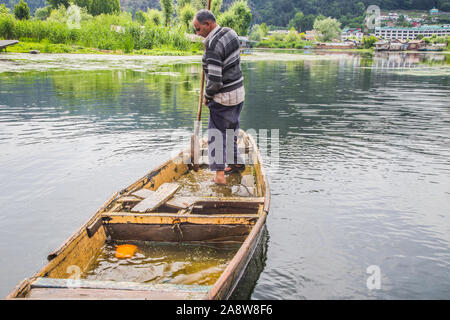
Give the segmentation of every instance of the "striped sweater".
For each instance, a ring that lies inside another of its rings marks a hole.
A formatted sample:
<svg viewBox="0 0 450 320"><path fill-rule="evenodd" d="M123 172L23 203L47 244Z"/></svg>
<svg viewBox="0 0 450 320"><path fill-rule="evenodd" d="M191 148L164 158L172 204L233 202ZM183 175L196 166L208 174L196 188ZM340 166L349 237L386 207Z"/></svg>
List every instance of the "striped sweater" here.
<svg viewBox="0 0 450 320"><path fill-rule="evenodd" d="M219 27L212 31L212 34L205 39L205 52L202 59L203 68L205 72L206 80L205 97L209 100L213 99L216 94L220 93L231 92L243 86L243 77L240 65L240 45L238 36L234 30L226 27Z"/></svg>

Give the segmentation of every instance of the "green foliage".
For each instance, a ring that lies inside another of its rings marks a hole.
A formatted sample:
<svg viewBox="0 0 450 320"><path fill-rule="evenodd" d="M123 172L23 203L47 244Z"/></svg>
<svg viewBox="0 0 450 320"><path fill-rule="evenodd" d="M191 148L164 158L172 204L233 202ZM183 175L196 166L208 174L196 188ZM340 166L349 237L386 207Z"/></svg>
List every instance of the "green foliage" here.
<svg viewBox="0 0 450 320"><path fill-rule="evenodd" d="M7 8L5 4L0 4L0 15L3 14L9 14L10 12L9 8Z"/></svg>
<svg viewBox="0 0 450 320"><path fill-rule="evenodd" d="M27 3L22 0L20 0L18 4L14 7L14 14L17 19L22 20L28 20L30 17L30 11L28 6Z"/></svg>
<svg viewBox="0 0 450 320"><path fill-rule="evenodd" d="M34 18L40 20L45 20L50 16L51 10L51 6L46 6L42 8L39 8L35 11Z"/></svg>
<svg viewBox="0 0 450 320"><path fill-rule="evenodd" d="M81 8L86 8L89 13L92 6L93 0L70 0L70 2L76 5Z"/></svg>
<svg viewBox="0 0 450 320"><path fill-rule="evenodd" d="M137 21L142 25L144 25L146 23L147 19L147 17L143 11L139 10L135 12L135 17L136 21Z"/></svg>
<svg viewBox="0 0 450 320"><path fill-rule="evenodd" d="M222 0L211 0L211 10L210 10L214 15L216 18L216 19L220 16L221 12L221 10L223 2Z"/></svg>
<svg viewBox="0 0 450 320"><path fill-rule="evenodd" d="M296 13L293 19L290 20L289 24L289 28L295 28L298 32L302 31L302 20L304 19L304 15L303 12L300 11Z"/></svg>
<svg viewBox="0 0 450 320"><path fill-rule="evenodd" d="M374 47L375 43L379 40L374 36L364 36L362 40L362 41L364 48L368 49Z"/></svg>
<svg viewBox="0 0 450 320"><path fill-rule="evenodd" d="M443 44L448 42L450 38L450 37L441 36L439 37L435 34L434 34L430 37L423 37L422 40L423 40L428 44L434 44L438 43Z"/></svg>
<svg viewBox="0 0 450 320"><path fill-rule="evenodd" d="M163 14L162 12L156 9L148 9L147 13L146 13L148 21L149 22L157 26L161 25L162 24L164 19Z"/></svg>
<svg viewBox="0 0 450 320"><path fill-rule="evenodd" d="M185 27L186 25L187 30L189 30L193 33L194 30L192 24L193 19L196 12L194 8L191 4L187 4L181 9L179 18L181 22Z"/></svg>
<svg viewBox="0 0 450 320"><path fill-rule="evenodd" d="M294 18L290 20L288 27L289 29L293 27L298 31L300 32L313 29L312 28L315 20L315 15L311 14L305 16L302 12L300 11L295 14ZM320 16L320 19L325 18L322 16Z"/></svg>
<svg viewBox="0 0 450 320"><path fill-rule="evenodd" d="M249 40L260 42L263 38L264 37L263 32L261 29L260 25L256 24L252 26L249 35Z"/></svg>
<svg viewBox="0 0 450 320"><path fill-rule="evenodd" d="M66 19L71 7L66 10L63 6L52 11L52 16L45 21L37 20L17 20L12 15L0 14L0 38L13 38L28 42L42 43L43 52L50 52L54 50L66 52L72 52L71 46L123 52L129 53L138 51L144 53L150 50L159 50L159 54L174 52L181 54L185 52L201 52L201 44L191 43L185 35L185 26L168 27L157 25L150 20L146 22L142 29L139 22L133 21L130 13L114 14L103 14L93 17L87 13L87 9L72 5L81 11L81 28L72 28L67 23ZM110 29L110 25L121 26L118 32Z"/></svg>
<svg viewBox="0 0 450 320"><path fill-rule="evenodd" d="M66 9L69 5L69 0L47 0L47 2L51 7L55 9L60 7L62 4Z"/></svg>
<svg viewBox="0 0 450 320"><path fill-rule="evenodd" d="M218 24L222 26L223 27L229 27L233 29L235 28L235 18L233 13L229 10L221 14L217 20Z"/></svg>
<svg viewBox="0 0 450 320"><path fill-rule="evenodd" d="M249 0L252 10L254 23L260 23L265 22L269 25L283 26L287 26L291 19L293 19L296 12L300 10L307 16L311 14L315 16L321 15L338 19L341 21L343 26L348 27L346 21L354 25L357 21L350 21L357 17L359 21L362 19L366 8L370 5L378 5L383 11L408 10L428 10L435 7L443 11L450 12L450 0ZM307 29L302 28L302 31L311 29L312 25ZM340 19L345 16L345 22Z"/></svg>
<svg viewBox="0 0 450 320"><path fill-rule="evenodd" d="M294 27L292 27L289 32L286 36L286 41L289 42L294 42L298 40L299 40L299 38L297 32Z"/></svg>
<svg viewBox="0 0 450 320"><path fill-rule="evenodd" d="M262 23L260 26L260 29L263 37L266 37L268 35L268 31L266 23Z"/></svg>
<svg viewBox="0 0 450 320"><path fill-rule="evenodd" d="M0 14L0 38L5 39L12 39L14 38L15 24L16 21L12 15L8 14Z"/></svg>
<svg viewBox="0 0 450 320"><path fill-rule="evenodd" d="M92 0L91 6L90 7L88 12L95 16L102 14L119 14L121 11L120 4L119 0Z"/></svg>
<svg viewBox="0 0 450 320"><path fill-rule="evenodd" d="M314 30L322 34L319 38L320 38L321 41L331 41L334 39L340 38L341 31L340 26L342 24L335 19L331 18L326 18L324 19L317 17L314 23Z"/></svg>
<svg viewBox="0 0 450 320"><path fill-rule="evenodd" d="M220 15L218 21L221 26L229 27L236 31L240 35L247 35L252 17L252 14L248 5L245 0L239 0L234 2L228 10Z"/></svg>
<svg viewBox="0 0 450 320"><path fill-rule="evenodd" d="M164 19L164 25L169 26L172 20L173 12L174 14L173 0L160 0L160 4L161 6Z"/></svg>
<svg viewBox="0 0 450 320"><path fill-rule="evenodd" d="M61 23L65 23L67 21L66 10L66 6L65 8L62 4L56 9L51 10L50 14L48 18L49 21L57 22Z"/></svg>

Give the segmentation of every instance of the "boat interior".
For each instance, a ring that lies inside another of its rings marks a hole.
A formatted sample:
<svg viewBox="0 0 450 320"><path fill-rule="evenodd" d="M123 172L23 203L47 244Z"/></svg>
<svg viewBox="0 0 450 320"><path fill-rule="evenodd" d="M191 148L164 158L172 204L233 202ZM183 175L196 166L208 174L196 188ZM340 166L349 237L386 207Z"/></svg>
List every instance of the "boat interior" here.
<svg viewBox="0 0 450 320"><path fill-rule="evenodd" d="M190 164L190 150L184 151L124 189L116 193L98 210L96 214L60 247L48 255L48 263L32 278L24 280L8 298L43 299L191 299L224 298L232 291L233 282L229 278L233 272L247 262L243 258L253 249L257 230L250 236L258 220L265 220L268 205L265 179L260 158L253 138L241 131L238 140L240 152L245 155L246 162L245 171L228 175L226 185L216 185L212 180L215 174L208 169L207 144L205 138L201 142L200 168L196 172ZM116 248L124 244L136 246L136 253L126 259L117 258Z"/></svg>

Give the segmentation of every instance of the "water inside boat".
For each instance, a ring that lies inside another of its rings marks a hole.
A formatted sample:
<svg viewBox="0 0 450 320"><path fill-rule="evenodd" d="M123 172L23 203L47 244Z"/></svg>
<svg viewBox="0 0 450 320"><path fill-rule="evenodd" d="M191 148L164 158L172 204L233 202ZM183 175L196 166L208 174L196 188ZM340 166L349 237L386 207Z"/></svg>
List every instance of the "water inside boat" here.
<svg viewBox="0 0 450 320"><path fill-rule="evenodd" d="M227 181L227 185L217 185L211 180L215 177L215 172L209 170L207 166L201 166L198 172L191 171L180 177L177 182L181 184L181 188L176 194L176 196L191 196L214 197L252 197L256 196L256 180L253 166L247 164L245 171L240 174L234 173L226 176Z"/></svg>
<svg viewBox="0 0 450 320"><path fill-rule="evenodd" d="M120 259L116 257L116 248L125 242L113 241L105 244L80 278L89 280L134 282L148 284L154 284L213 285L220 276L241 245L241 242L197 243L173 243L165 242L129 241L125 243L137 246L137 250L131 258Z"/></svg>

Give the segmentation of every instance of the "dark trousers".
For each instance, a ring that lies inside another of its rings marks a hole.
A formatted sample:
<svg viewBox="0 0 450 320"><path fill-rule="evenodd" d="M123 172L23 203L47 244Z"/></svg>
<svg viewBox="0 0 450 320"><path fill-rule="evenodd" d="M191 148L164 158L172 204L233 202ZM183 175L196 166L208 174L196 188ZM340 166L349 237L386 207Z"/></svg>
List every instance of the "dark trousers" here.
<svg viewBox="0 0 450 320"><path fill-rule="evenodd" d="M237 139L240 126L240 115L244 102L234 106L225 106L212 100L208 104L210 111L208 130L208 154L210 170L213 171L223 171L225 168L225 163L231 164L244 163L243 160L239 154L237 144ZM233 158L231 158L231 152L233 152ZM228 160L227 157L227 150L228 152Z"/></svg>

